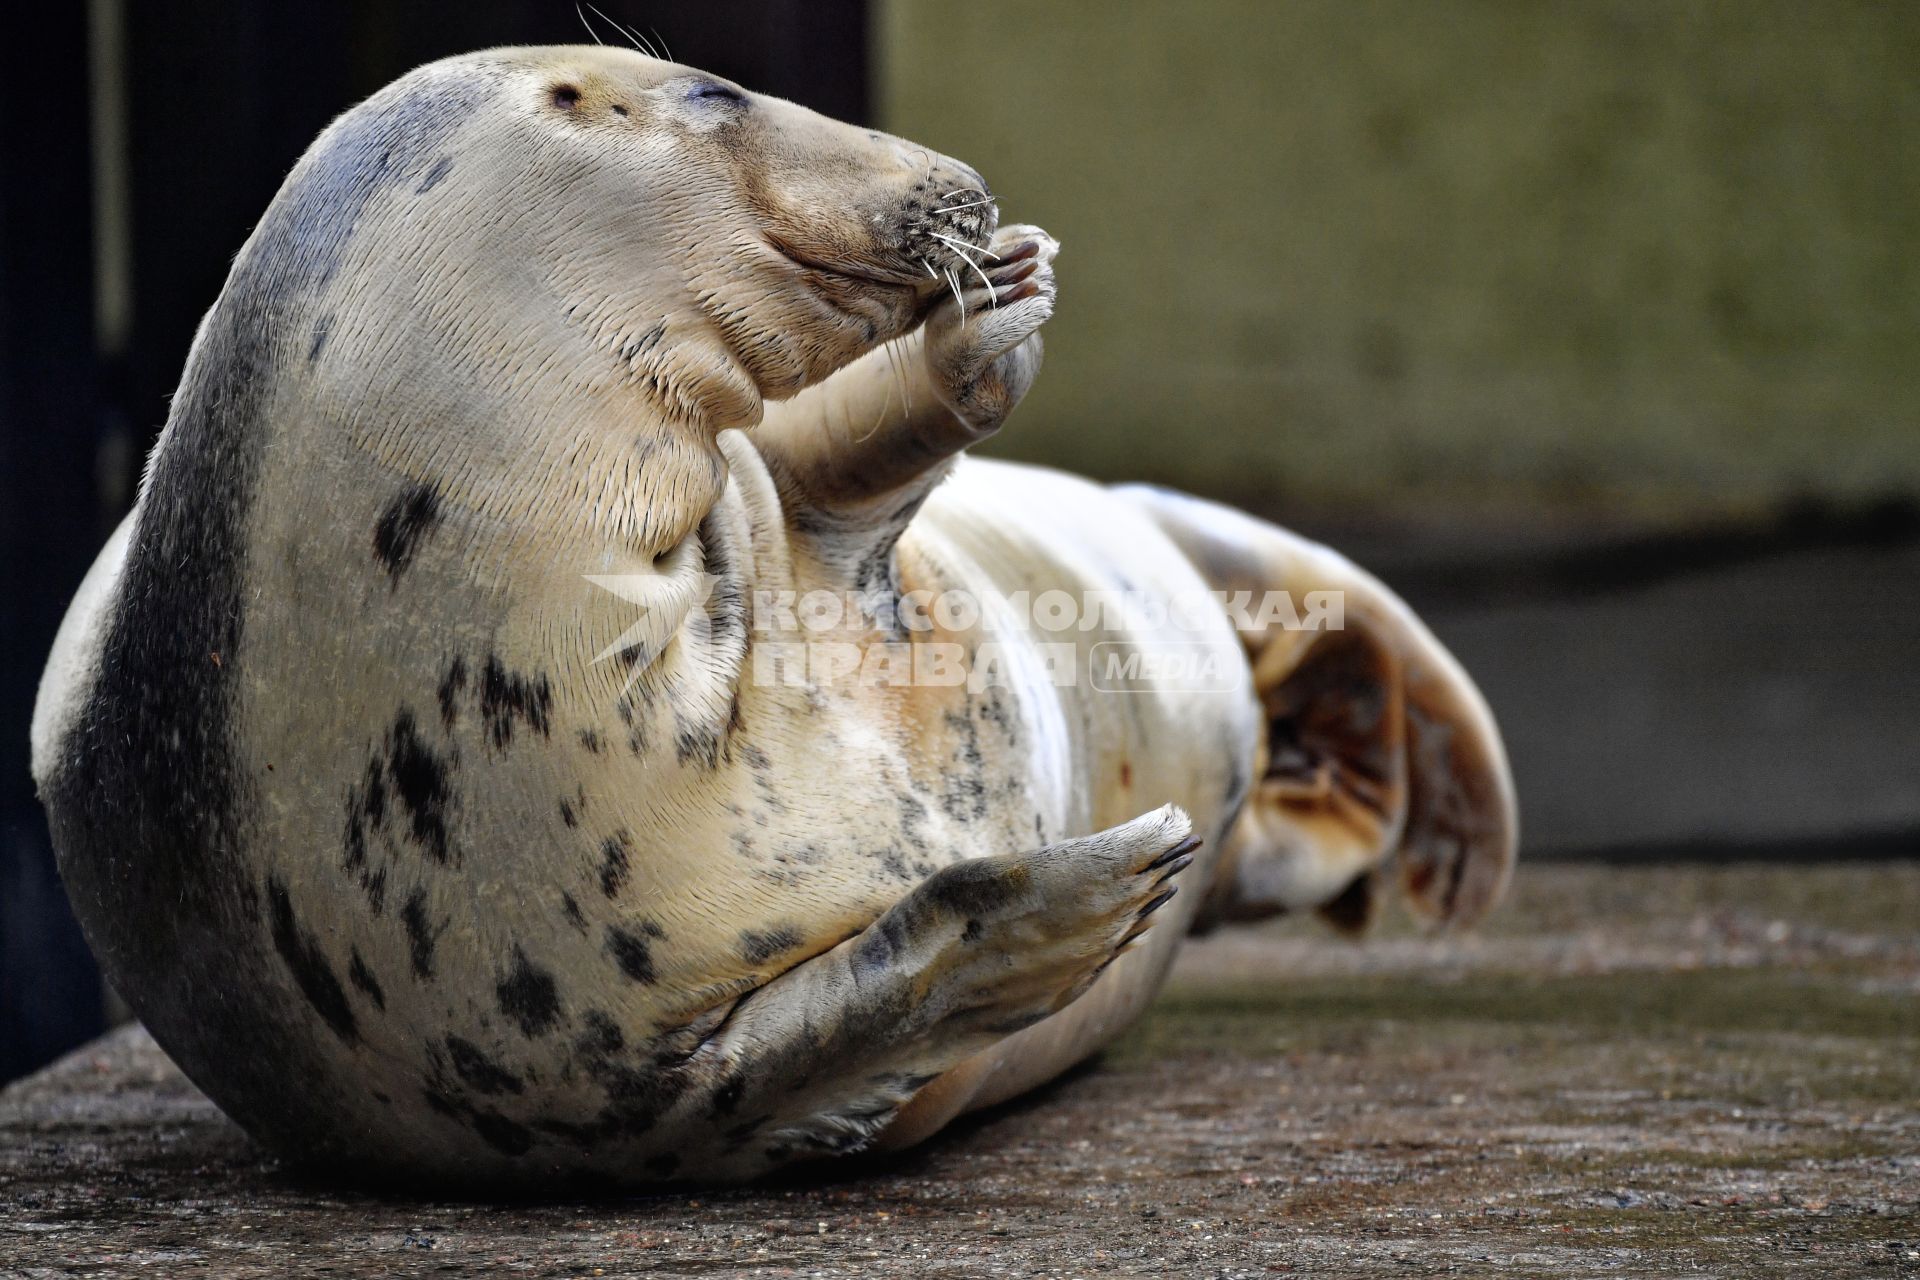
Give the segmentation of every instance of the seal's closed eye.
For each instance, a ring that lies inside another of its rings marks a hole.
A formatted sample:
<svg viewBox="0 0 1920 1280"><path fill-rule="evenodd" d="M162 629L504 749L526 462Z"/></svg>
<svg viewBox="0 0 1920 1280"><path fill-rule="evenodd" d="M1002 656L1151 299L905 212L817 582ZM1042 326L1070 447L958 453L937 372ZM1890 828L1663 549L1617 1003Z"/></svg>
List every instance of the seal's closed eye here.
<svg viewBox="0 0 1920 1280"><path fill-rule="evenodd" d="M693 86L687 93L688 101L711 100L725 101L738 106L747 106L747 100L741 92L725 85L709 81L703 81Z"/></svg>
<svg viewBox="0 0 1920 1280"><path fill-rule="evenodd" d="M578 105L580 98L580 91L574 86L567 84L555 85L551 92L553 104L560 109L570 111Z"/></svg>

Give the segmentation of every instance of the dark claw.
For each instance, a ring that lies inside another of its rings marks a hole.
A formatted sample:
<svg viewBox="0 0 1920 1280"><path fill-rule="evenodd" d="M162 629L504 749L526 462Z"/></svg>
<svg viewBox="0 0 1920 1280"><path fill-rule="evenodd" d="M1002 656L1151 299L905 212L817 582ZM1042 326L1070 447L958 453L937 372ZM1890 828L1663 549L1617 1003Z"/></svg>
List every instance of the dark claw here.
<svg viewBox="0 0 1920 1280"><path fill-rule="evenodd" d="M1177 886L1169 886L1143 907L1138 914L1136 918L1143 920L1155 912L1173 898L1178 892Z"/></svg>
<svg viewBox="0 0 1920 1280"><path fill-rule="evenodd" d="M1038 270L1039 265L1035 260L990 269L987 273L996 285L1011 285L1028 278Z"/></svg>
<svg viewBox="0 0 1920 1280"><path fill-rule="evenodd" d="M1039 242L1031 240L1022 242L1019 246L1000 255L1000 260L1004 263L1016 262L1036 256L1039 250Z"/></svg>
<svg viewBox="0 0 1920 1280"><path fill-rule="evenodd" d="M1023 300L1038 295L1040 291L1036 283L1029 281L1015 286L1011 292L1001 294L998 300L1002 305Z"/></svg>
<svg viewBox="0 0 1920 1280"><path fill-rule="evenodd" d="M1188 854L1181 857L1170 863L1158 879L1157 883L1164 884L1192 863L1192 855Z"/></svg>
<svg viewBox="0 0 1920 1280"><path fill-rule="evenodd" d="M1190 855L1204 843L1199 836L1190 836L1155 859L1142 869L1143 873L1163 866L1179 858Z"/></svg>

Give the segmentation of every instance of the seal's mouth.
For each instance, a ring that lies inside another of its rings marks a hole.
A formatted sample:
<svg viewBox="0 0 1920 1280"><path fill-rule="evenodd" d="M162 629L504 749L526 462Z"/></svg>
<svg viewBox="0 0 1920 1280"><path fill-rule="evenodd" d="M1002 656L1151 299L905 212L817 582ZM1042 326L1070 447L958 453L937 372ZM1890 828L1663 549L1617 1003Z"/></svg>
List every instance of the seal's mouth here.
<svg viewBox="0 0 1920 1280"><path fill-rule="evenodd" d="M765 240L778 254L805 270L885 288L918 290L926 281L921 277L905 271L894 271L870 264L851 265L844 262L829 263L809 256L791 245L772 231L762 231Z"/></svg>

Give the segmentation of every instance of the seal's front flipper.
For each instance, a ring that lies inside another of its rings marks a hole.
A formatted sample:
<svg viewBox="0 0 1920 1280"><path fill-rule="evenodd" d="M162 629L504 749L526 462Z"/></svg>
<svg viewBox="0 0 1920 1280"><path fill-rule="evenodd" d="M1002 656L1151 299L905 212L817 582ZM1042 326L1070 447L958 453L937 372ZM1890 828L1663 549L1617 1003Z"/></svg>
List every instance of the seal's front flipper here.
<svg viewBox="0 0 1920 1280"><path fill-rule="evenodd" d="M877 541L893 539L954 456L996 433L1032 385L1042 360L1041 327L1052 314L1056 292L1052 264L1059 244L1036 226L1002 227L989 248L954 248L938 300L920 330L869 353L785 402L769 403L751 438L777 480L797 538L825 542L826 558L861 564Z"/></svg>
<svg viewBox="0 0 1920 1280"><path fill-rule="evenodd" d="M1168 806L1106 831L1020 854L963 861L930 876L868 928L747 996L691 1054L686 1065L712 1085L690 1119L722 1140L679 1168L683 1177L730 1180L751 1177L795 1160L864 1148L921 1086L982 1049L1070 1004L1151 925L1198 846L1185 812Z"/></svg>

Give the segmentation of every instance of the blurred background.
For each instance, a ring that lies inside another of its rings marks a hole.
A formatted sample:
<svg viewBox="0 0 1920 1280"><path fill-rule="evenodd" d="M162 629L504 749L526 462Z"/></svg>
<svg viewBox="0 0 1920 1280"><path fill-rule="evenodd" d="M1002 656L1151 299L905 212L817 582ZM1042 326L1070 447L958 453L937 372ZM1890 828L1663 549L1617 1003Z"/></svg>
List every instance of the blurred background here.
<svg viewBox="0 0 1920 1280"><path fill-rule="evenodd" d="M1920 856L1920 76L1920 6L1858 3L1454 0L970 0L600 0L602 39L626 22L688 62L845 119L873 123L964 158L986 173L1008 218L1040 223L1063 241L1062 298L1041 383L990 451L1116 479L1157 479L1231 502L1332 542L1399 588L1479 680L1509 736L1530 859L1825 859ZM69 595L130 498L197 321L289 165L331 116L421 61L492 44L587 41L572 0L478 0L434 4L91 1L0 12L0 500L5 538L0 716L0 1081L33 1068L104 1025L100 984L65 906L28 774L26 729L39 670Z"/></svg>

